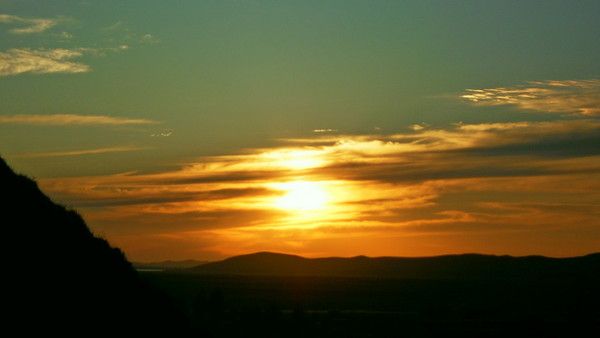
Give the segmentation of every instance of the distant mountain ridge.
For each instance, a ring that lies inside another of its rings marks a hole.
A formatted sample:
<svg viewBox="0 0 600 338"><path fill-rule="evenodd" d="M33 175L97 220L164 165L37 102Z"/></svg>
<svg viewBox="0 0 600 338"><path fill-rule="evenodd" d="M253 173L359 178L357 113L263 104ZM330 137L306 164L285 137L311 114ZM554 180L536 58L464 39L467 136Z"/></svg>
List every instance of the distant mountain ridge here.
<svg viewBox="0 0 600 338"><path fill-rule="evenodd" d="M361 256L346 258L335 257L323 258L305 258L300 256L267 252L260 252L251 254L232 257L221 261L208 263L189 269L189 271L201 274L243 275L304 276L392 278L426 279L445 278L491 278L495 279L510 278L548 278L559 277L600 279L600 253L570 258L551 258L540 256L531 256L521 257L469 254L411 258L407 257L371 257Z"/></svg>
<svg viewBox="0 0 600 338"><path fill-rule="evenodd" d="M133 266L137 269L162 269L166 270L175 269L185 269L195 267L209 263L209 261L202 261L190 259L191 260L168 260L156 262L132 262Z"/></svg>

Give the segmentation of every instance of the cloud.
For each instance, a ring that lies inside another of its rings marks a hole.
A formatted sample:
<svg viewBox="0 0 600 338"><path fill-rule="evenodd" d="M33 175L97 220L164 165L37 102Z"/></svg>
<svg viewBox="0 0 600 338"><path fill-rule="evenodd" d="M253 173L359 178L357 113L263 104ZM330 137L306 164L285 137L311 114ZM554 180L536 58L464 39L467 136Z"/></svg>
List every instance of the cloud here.
<svg viewBox="0 0 600 338"><path fill-rule="evenodd" d="M173 134L173 130L171 129L164 129L162 131L150 134L151 137L168 137L172 135Z"/></svg>
<svg viewBox="0 0 600 338"><path fill-rule="evenodd" d="M429 125L428 124L423 122L424 123L417 124L413 124L408 127L414 131L420 131L425 129L429 127Z"/></svg>
<svg viewBox="0 0 600 338"><path fill-rule="evenodd" d="M160 42L160 40L155 36L151 34L147 33L142 35L139 40L141 44L155 44Z"/></svg>
<svg viewBox="0 0 600 338"><path fill-rule="evenodd" d="M62 41L67 41L73 38L73 34L65 31L60 32L58 35Z"/></svg>
<svg viewBox="0 0 600 338"><path fill-rule="evenodd" d="M46 115L36 114L20 114L18 115L0 115L0 124L19 124L42 125L136 125L155 124L159 122L153 120L137 118L116 117L104 115L88 115L66 114L50 114Z"/></svg>
<svg viewBox="0 0 600 338"><path fill-rule="evenodd" d="M88 65L71 61L70 60L81 57L84 53L79 50L60 49L43 49L39 50L25 49L10 49L5 52L0 52L0 76L8 76L26 73L44 74L51 73L83 73L88 72L92 69Z"/></svg>
<svg viewBox="0 0 600 338"><path fill-rule="evenodd" d="M107 195L106 197L98 196L94 198L88 198L72 202L80 207L105 207L141 205L152 205L172 203L185 202L192 200L223 200L239 198L251 196L271 195L275 192L266 189L252 188L245 188L235 189L217 189L208 191L168 192L156 192L156 194L145 194L142 196L136 194L132 194L127 198L114 199L114 196ZM202 217L212 216L211 212L202 212L195 216ZM220 214L225 213L228 211L222 211L213 213Z"/></svg>
<svg viewBox="0 0 600 338"><path fill-rule="evenodd" d="M67 157L76 156L91 155L111 153L136 151L146 149L142 147L128 146L120 146L116 147L110 147L90 149L78 150L64 151L46 152L24 153L16 154L12 156L19 158L33 158L56 157Z"/></svg>
<svg viewBox="0 0 600 338"><path fill-rule="evenodd" d="M506 244L514 240L510 234L527 233L526 237L549 236L559 242L566 229L600 235L600 213L591 212L600 201L600 122L591 118L559 121L455 124L445 128L427 128L392 134L338 135L320 134L304 139L281 140L278 146L246 150L242 153L198 158L178 168L152 173L126 173L104 176L57 178L40 180L41 186L55 198L82 211L94 226L111 238L136 235L176 238L199 238L197 243L227 256L243 249L277 250L307 254L318 252L341 254L361 252L369 254L429 254L468 250L482 251L477 244L505 236ZM278 201L290 192L285 189L307 181L325 192L326 207L318 210L300 211L280 209ZM556 243L546 255L567 250ZM383 252L384 238L394 239ZM131 243L125 249L135 251L137 246ZM497 254L511 246L495 248ZM433 251L425 252L417 251L427 246ZM519 252L529 253L524 243Z"/></svg>
<svg viewBox="0 0 600 338"><path fill-rule="evenodd" d="M26 73L44 74L51 73L85 73L91 71L91 66L79 62L71 61L86 55L90 55L100 57L105 56L109 53L116 53L128 50L130 47L126 43L115 47L93 48L84 47L73 49L66 49L62 48L52 49L29 49L25 48L19 49L10 49L5 52L0 52L0 76L8 76Z"/></svg>
<svg viewBox="0 0 600 338"><path fill-rule="evenodd" d="M333 133L337 132L337 129L325 128L321 128L323 129L314 129L313 132L316 133Z"/></svg>
<svg viewBox="0 0 600 338"><path fill-rule="evenodd" d="M0 14L0 23L11 24L17 24L22 27L14 28L8 30L12 33L17 34L25 34L40 33L45 31L55 26L59 21L55 19L29 18L25 18L17 16L5 14Z"/></svg>
<svg viewBox="0 0 600 338"><path fill-rule="evenodd" d="M122 21L117 21L100 29L106 34L108 34L110 41L119 41L123 45L131 45L135 46L146 45L152 45L160 43L161 39L154 34L148 33L149 32L142 33L131 28L127 22Z"/></svg>
<svg viewBox="0 0 600 338"><path fill-rule="evenodd" d="M521 109L549 113L575 114L585 116L600 116L600 80L596 79L586 80L544 81L530 82L524 85L517 86L479 89L467 89L461 97L474 104L482 106L494 106L511 105Z"/></svg>

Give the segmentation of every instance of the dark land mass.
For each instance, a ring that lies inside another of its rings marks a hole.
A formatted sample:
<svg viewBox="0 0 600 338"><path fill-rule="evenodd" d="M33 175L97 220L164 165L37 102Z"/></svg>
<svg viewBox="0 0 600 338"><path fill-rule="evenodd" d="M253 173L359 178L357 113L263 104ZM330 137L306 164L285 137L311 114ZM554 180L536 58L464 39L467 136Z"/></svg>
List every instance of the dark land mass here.
<svg viewBox="0 0 600 338"><path fill-rule="evenodd" d="M167 261L153 262L132 262L134 267L139 270L165 270L182 269L186 269L195 267L209 263L209 261L189 260L165 260Z"/></svg>
<svg viewBox="0 0 600 338"><path fill-rule="evenodd" d="M421 258L382 257L326 258L309 259L297 256L269 253L255 253L206 264L191 269L143 274L150 283L168 291L189 316L196 331L208 336L226 337L508 337L595 337L600 329L600 254L569 258L490 256L472 254Z"/></svg>
<svg viewBox="0 0 600 338"><path fill-rule="evenodd" d="M99 334L121 336L125 334L140 335L161 333L170 336L184 335L188 326L185 316L163 292L149 286L138 274L119 249L111 247L107 241L94 235L77 213L54 203L42 193L34 181L24 176L15 174L0 157L0 205L3 233L4 266L2 296L3 318L2 330L11 336L69 336L85 337Z"/></svg>

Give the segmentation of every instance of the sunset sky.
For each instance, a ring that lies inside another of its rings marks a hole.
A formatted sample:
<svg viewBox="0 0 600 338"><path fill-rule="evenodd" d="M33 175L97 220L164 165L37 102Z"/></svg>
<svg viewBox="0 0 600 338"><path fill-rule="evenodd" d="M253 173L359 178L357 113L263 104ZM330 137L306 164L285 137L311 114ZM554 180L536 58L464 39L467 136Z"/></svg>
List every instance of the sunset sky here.
<svg viewBox="0 0 600 338"><path fill-rule="evenodd" d="M15 170L35 178L45 192L57 201L81 212L93 231L123 249L132 261L214 259L257 251L274 251L313 256L419 256L471 252L519 255L571 256L600 251L600 1L132 1L52 1L0 0L0 153Z"/></svg>

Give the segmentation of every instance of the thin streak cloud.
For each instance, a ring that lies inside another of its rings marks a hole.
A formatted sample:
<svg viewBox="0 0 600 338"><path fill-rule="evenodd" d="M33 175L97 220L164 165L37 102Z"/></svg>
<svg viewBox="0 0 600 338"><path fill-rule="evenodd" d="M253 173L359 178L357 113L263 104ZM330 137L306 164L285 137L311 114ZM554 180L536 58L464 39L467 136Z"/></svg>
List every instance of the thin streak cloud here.
<svg viewBox="0 0 600 338"><path fill-rule="evenodd" d="M42 125L139 125L156 124L160 122L148 119L135 118L117 117L103 115L88 115L66 114L51 114L47 115L35 114L20 114L18 115L6 115L0 116L0 124L19 124Z"/></svg>
<svg viewBox="0 0 600 338"><path fill-rule="evenodd" d="M147 149L147 148L132 146L121 146L117 147L108 147L92 149L75 150L65 151L45 152L23 153L12 155L17 158L35 158L58 157L68 157L88 155L93 155L110 153L127 152L142 150Z"/></svg>
<svg viewBox="0 0 600 338"><path fill-rule="evenodd" d="M477 89L468 89L460 97L478 106L496 106L511 105L524 110L551 113L573 114L585 116L600 116L600 79L595 79L585 80L545 81L537 81L518 86Z"/></svg>

